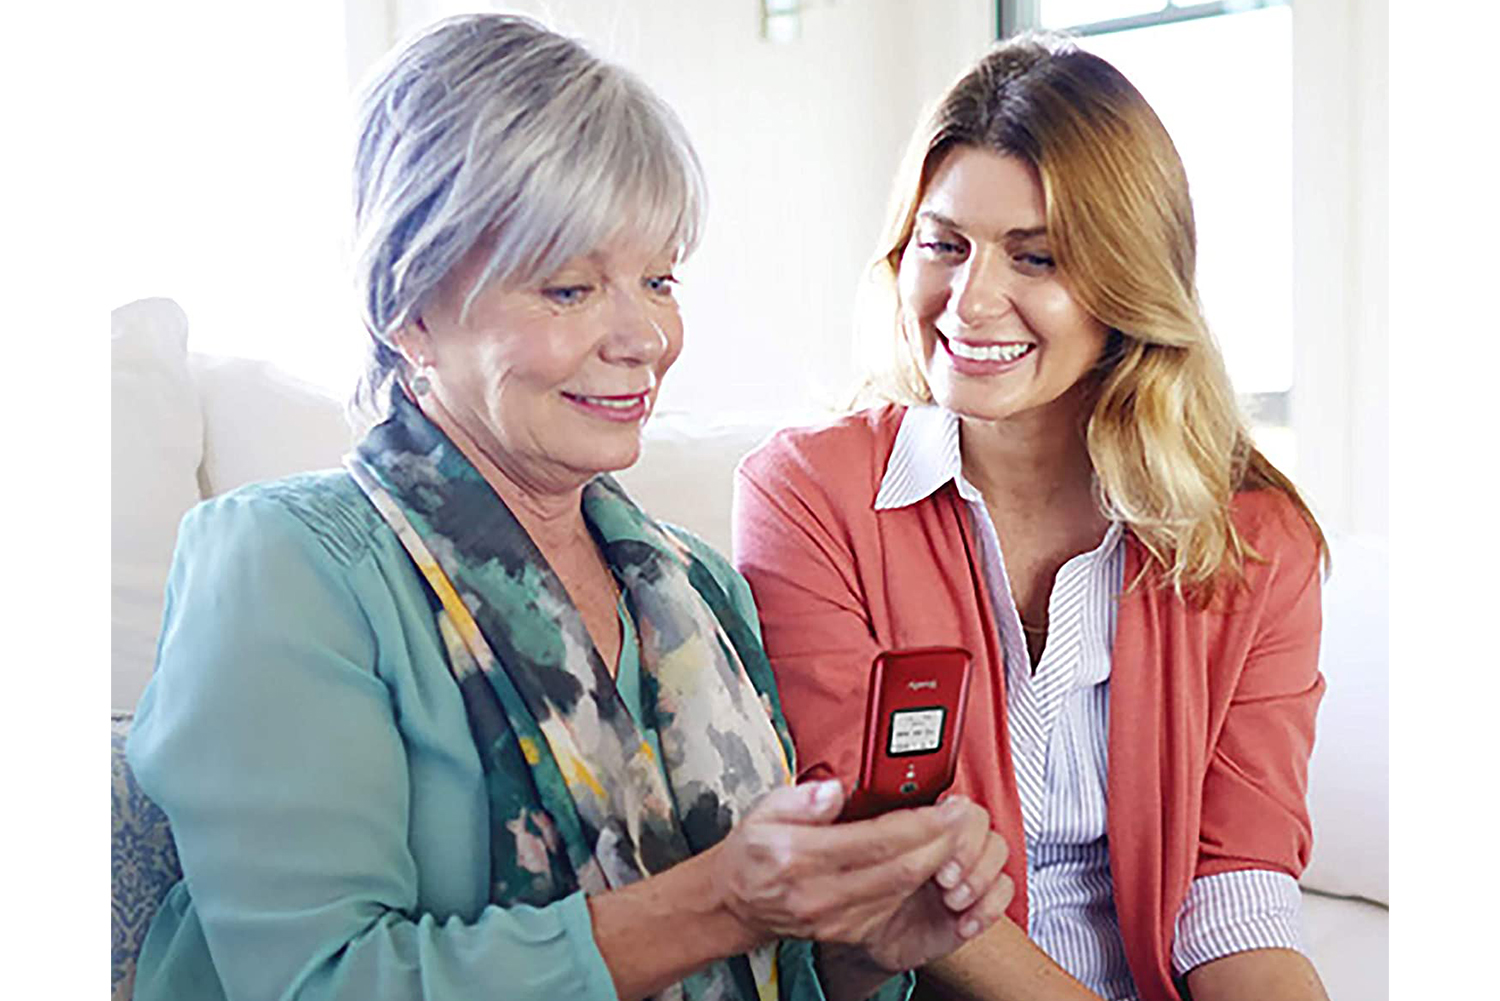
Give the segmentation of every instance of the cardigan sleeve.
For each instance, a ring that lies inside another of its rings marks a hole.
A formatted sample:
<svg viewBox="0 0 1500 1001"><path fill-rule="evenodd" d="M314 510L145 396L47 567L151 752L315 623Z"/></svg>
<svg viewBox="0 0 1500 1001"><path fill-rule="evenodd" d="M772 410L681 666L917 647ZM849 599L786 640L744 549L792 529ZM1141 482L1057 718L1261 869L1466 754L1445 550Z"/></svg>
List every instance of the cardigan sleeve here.
<svg viewBox="0 0 1500 1001"><path fill-rule="evenodd" d="M148 938L137 985L137 998L217 996L208 983L187 982L212 973L226 998L296 998L300 1001L448 1001L501 996L520 999L614 998L613 983L594 942L586 901L579 892L543 907L485 905L474 915L438 917L417 908L419 873L407 839L412 802L402 724L376 665L383 645L401 643L394 629L370 622L361 590L382 585L368 555L335 554L310 525L276 500L230 496L199 507L184 522L169 586L157 671L141 705L128 753L141 785L171 819L192 906L181 892ZM205 943L213 970L177 962L184 954L202 955Z"/></svg>
<svg viewBox="0 0 1500 1001"><path fill-rule="evenodd" d="M765 646L774 669L804 778L841 778L847 790L857 782L868 672L879 648L859 585L852 549L828 498L779 440L744 460L736 474L733 523L735 564L748 581L760 614Z"/></svg>
<svg viewBox="0 0 1500 1001"><path fill-rule="evenodd" d="M1286 499L1278 494L1256 499L1265 506L1264 529L1250 541L1267 563L1253 565L1264 598L1245 660L1208 759L1203 791L1198 861L1195 878L1236 870L1262 869L1299 877L1310 857L1312 834L1306 799L1308 762L1313 741L1315 716L1325 685L1317 665L1321 624L1321 557L1311 533Z"/></svg>

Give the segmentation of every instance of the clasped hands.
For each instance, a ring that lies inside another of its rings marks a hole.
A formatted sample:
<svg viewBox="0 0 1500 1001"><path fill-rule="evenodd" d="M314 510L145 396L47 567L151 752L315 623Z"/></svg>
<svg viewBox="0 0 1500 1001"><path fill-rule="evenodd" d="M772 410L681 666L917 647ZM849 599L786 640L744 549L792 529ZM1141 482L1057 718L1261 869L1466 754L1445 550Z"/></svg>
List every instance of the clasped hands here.
<svg viewBox="0 0 1500 1001"><path fill-rule="evenodd" d="M714 884L723 904L757 942L783 938L811 939L850 952L888 975L912 969L945 955L985 930L1003 915L1014 894L1013 881L1001 871L1009 851L1004 839L991 830L989 813L965 796L953 795L937 806L897 810L869 820L836 824L845 796L837 779L780 788L767 795L715 849Z"/></svg>

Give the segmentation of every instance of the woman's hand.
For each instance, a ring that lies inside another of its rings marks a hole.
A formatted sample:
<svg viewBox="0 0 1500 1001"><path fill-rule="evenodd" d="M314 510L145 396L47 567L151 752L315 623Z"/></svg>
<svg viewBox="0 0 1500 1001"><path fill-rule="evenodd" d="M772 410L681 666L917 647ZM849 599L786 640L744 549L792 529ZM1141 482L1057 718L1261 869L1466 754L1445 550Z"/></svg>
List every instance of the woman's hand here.
<svg viewBox="0 0 1500 1001"><path fill-rule="evenodd" d="M962 812L954 857L937 871L934 877L906 899L884 925L862 945L870 961L889 974L922 966L951 952L990 927L1003 916L1014 895L1014 882L1001 871L1008 856L1008 845L1000 835L991 830L989 813L965 797L955 796L945 800L941 808Z"/></svg>
<svg viewBox="0 0 1500 1001"><path fill-rule="evenodd" d="M871 820L835 825L845 797L837 780L780 788L767 795L718 845L659 874L588 898L595 939L620 999L651 996L712 960L741 953L780 937L819 941L818 971L831 1001L865 998L894 973L942 955L965 939L965 919L975 918L981 931L1000 914L1013 893L1009 880L998 873L1006 855L1003 841L988 830L989 816L969 800L955 796L939 807L899 810ZM692 935L661 936L662 927L691 927Z"/></svg>
<svg viewBox="0 0 1500 1001"><path fill-rule="evenodd" d="M940 806L895 811L867 821L833 825L844 800L841 785L835 780L779 789L768 795L715 849L714 882L724 905L756 940L790 937L855 947L888 975L943 955L993 923L1009 902L1014 889L1000 871L1006 856L1004 841L990 831L988 814L965 797L953 797Z"/></svg>

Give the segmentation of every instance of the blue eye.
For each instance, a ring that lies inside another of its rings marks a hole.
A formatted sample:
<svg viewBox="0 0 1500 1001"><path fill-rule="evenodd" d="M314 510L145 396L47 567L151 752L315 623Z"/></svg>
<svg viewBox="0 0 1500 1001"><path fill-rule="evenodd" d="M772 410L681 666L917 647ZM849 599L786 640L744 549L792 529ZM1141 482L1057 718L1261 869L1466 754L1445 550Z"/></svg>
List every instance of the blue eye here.
<svg viewBox="0 0 1500 1001"><path fill-rule="evenodd" d="M541 289L541 294L559 305L573 305L579 303L591 290L591 286L585 285L571 285L567 286L549 286Z"/></svg>
<svg viewBox="0 0 1500 1001"><path fill-rule="evenodd" d="M649 290L662 296L672 296L674 293L673 289L679 282L675 275L669 273L646 278L644 283Z"/></svg>

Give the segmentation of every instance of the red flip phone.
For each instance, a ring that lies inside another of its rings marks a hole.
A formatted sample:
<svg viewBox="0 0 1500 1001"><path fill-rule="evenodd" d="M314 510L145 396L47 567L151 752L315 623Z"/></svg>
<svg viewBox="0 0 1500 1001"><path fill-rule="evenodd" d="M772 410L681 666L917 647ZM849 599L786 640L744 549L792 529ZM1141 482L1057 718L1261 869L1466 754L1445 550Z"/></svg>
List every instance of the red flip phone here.
<svg viewBox="0 0 1500 1001"><path fill-rule="evenodd" d="M954 780L970 675L971 657L967 651L949 646L886 651L874 658L869 686L859 782L846 803L841 820L862 820L895 808L930 805Z"/></svg>

